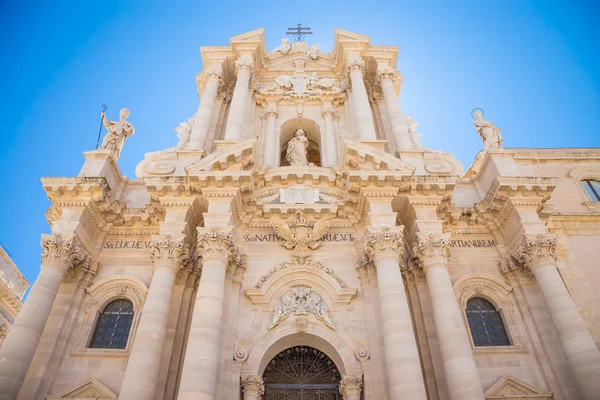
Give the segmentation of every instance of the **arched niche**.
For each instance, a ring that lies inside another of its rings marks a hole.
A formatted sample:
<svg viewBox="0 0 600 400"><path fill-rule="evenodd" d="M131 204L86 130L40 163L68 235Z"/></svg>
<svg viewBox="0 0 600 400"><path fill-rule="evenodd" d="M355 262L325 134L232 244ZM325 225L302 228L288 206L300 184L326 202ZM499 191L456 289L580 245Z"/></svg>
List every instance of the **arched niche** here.
<svg viewBox="0 0 600 400"><path fill-rule="evenodd" d="M285 166L289 165L286 159L286 155L288 143L293 137L294 132L299 129L303 129L306 133L306 135L309 140L309 144L307 158L309 163L313 163L316 167L321 165L321 151L322 147L321 140L321 129L318 123L311 119L305 118L295 118L285 121L280 128L280 166Z"/></svg>

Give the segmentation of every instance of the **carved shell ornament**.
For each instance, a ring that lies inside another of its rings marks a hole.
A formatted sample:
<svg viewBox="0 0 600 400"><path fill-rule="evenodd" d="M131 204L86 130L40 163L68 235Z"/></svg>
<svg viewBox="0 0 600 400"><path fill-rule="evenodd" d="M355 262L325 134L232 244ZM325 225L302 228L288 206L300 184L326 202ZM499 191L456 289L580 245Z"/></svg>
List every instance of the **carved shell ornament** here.
<svg viewBox="0 0 600 400"><path fill-rule="evenodd" d="M281 244L288 249L293 250L293 255L299 264L305 264L306 260L310 254L310 250L315 250L320 246L322 237L330 230L332 222L330 218L321 219L314 224L314 227L311 228L307 219L303 217L303 212L299 210L296 213L297 218L293 226L288 225L285 221L276 221L271 224L277 236L285 241Z"/></svg>

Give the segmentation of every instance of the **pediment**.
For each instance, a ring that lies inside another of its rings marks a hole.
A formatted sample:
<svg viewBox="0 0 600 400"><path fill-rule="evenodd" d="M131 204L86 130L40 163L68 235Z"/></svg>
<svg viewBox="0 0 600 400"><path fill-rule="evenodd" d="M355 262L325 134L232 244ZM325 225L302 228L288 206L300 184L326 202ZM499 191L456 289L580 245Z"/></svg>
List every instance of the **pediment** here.
<svg viewBox="0 0 600 400"><path fill-rule="evenodd" d="M45 396L47 400L67 399L81 399L79 400L87 399L106 400L117 399L117 395L96 379L92 378L78 383L54 395Z"/></svg>
<svg viewBox="0 0 600 400"><path fill-rule="evenodd" d="M308 71L332 71L334 66L330 55L326 53L319 53L318 59L314 60L308 56L308 49L301 48L292 49L288 54L282 54L278 52L271 53L267 62L266 63L266 69L269 74L286 73L291 73L296 72L296 67L295 62L298 60L302 60L304 64L303 68L305 72Z"/></svg>
<svg viewBox="0 0 600 400"><path fill-rule="evenodd" d="M344 146L342 165L350 171L394 172L411 176L414 175L415 167L388 153L383 150L378 149L369 144L361 143L350 141L345 141Z"/></svg>
<svg viewBox="0 0 600 400"><path fill-rule="evenodd" d="M552 393L538 389L515 377L507 375L500 379L486 391L484 395L487 400L505 400L509 399L530 400L552 400Z"/></svg>
<svg viewBox="0 0 600 400"><path fill-rule="evenodd" d="M364 43L368 44L370 41L370 37L356 33L338 28L334 29L334 48L337 43L346 42L355 42Z"/></svg>
<svg viewBox="0 0 600 400"><path fill-rule="evenodd" d="M242 142L234 142L231 144L223 143L223 147L219 148L219 144L216 151L198 161L185 167L186 175L193 175L210 171L245 171L251 169L254 164L254 157L255 153L254 148L257 139L253 138Z"/></svg>

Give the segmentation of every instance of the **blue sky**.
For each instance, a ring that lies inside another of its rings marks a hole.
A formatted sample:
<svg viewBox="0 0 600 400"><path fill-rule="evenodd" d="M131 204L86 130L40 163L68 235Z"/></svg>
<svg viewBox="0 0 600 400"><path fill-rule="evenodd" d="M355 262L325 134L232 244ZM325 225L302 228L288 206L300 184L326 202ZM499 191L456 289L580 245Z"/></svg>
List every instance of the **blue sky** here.
<svg viewBox="0 0 600 400"><path fill-rule="evenodd" d="M127 142L119 163L123 174L133 178L135 167L145 153L172 146L178 141L172 129L195 112L198 102L194 78L202 67L198 48L203 45L227 45L231 36L264 26L269 50L277 46L287 27L302 22L316 33L306 41L320 44L323 52L331 51L334 28L338 27L370 36L373 44L400 45L398 68L404 75L401 101L405 112L419 122L424 145L453 152L467 168L482 145L472 125L471 110L477 106L485 110L485 117L502 129L505 147L600 147L600 7L593 1L370 1L314 1L288 2L228 1L161 2L145 1L23 1L1 0L0 5L0 94L1 145L0 164L3 194L0 198L0 240L31 283L39 273L40 233L49 231L44 214L49 204L39 180L41 176L76 176L83 162L82 151L95 149L101 104L107 104L109 117L116 119L120 108L129 107L136 132Z"/></svg>

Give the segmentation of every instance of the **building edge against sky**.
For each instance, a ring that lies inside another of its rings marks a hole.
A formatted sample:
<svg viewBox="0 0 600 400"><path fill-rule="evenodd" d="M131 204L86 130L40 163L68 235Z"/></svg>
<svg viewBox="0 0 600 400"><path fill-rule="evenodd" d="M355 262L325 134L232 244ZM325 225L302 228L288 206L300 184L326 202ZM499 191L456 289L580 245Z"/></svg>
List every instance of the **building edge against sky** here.
<svg viewBox="0 0 600 400"><path fill-rule="evenodd" d="M484 146L467 172L451 153L422 146L417 122L403 113L398 100L403 77L396 68L399 47L372 45L368 37L336 28L332 52L324 54L318 45L284 39L276 49L267 52L264 29L231 37L229 46L201 47L204 70L195 77L201 102L195 115L175 128L178 140L174 147L146 154L136 169L137 180L122 177L117 162L129 136L136 134L127 109L102 118L107 133L98 149L84 153L85 163L77 177L41 178L52 205L46 214L53 233L42 235L42 270L0 352L0 399L55 399L92 397L102 399L277 399L283 396L318 395L326 399L595 399L600 390L600 297L600 275L595 250L600 244L600 149L504 149L501 131L478 110L473 110L474 128Z"/></svg>
<svg viewBox="0 0 600 400"><path fill-rule="evenodd" d="M23 304L22 300L26 290L30 285L14 263L6 249L0 245L0 347L1 347Z"/></svg>

